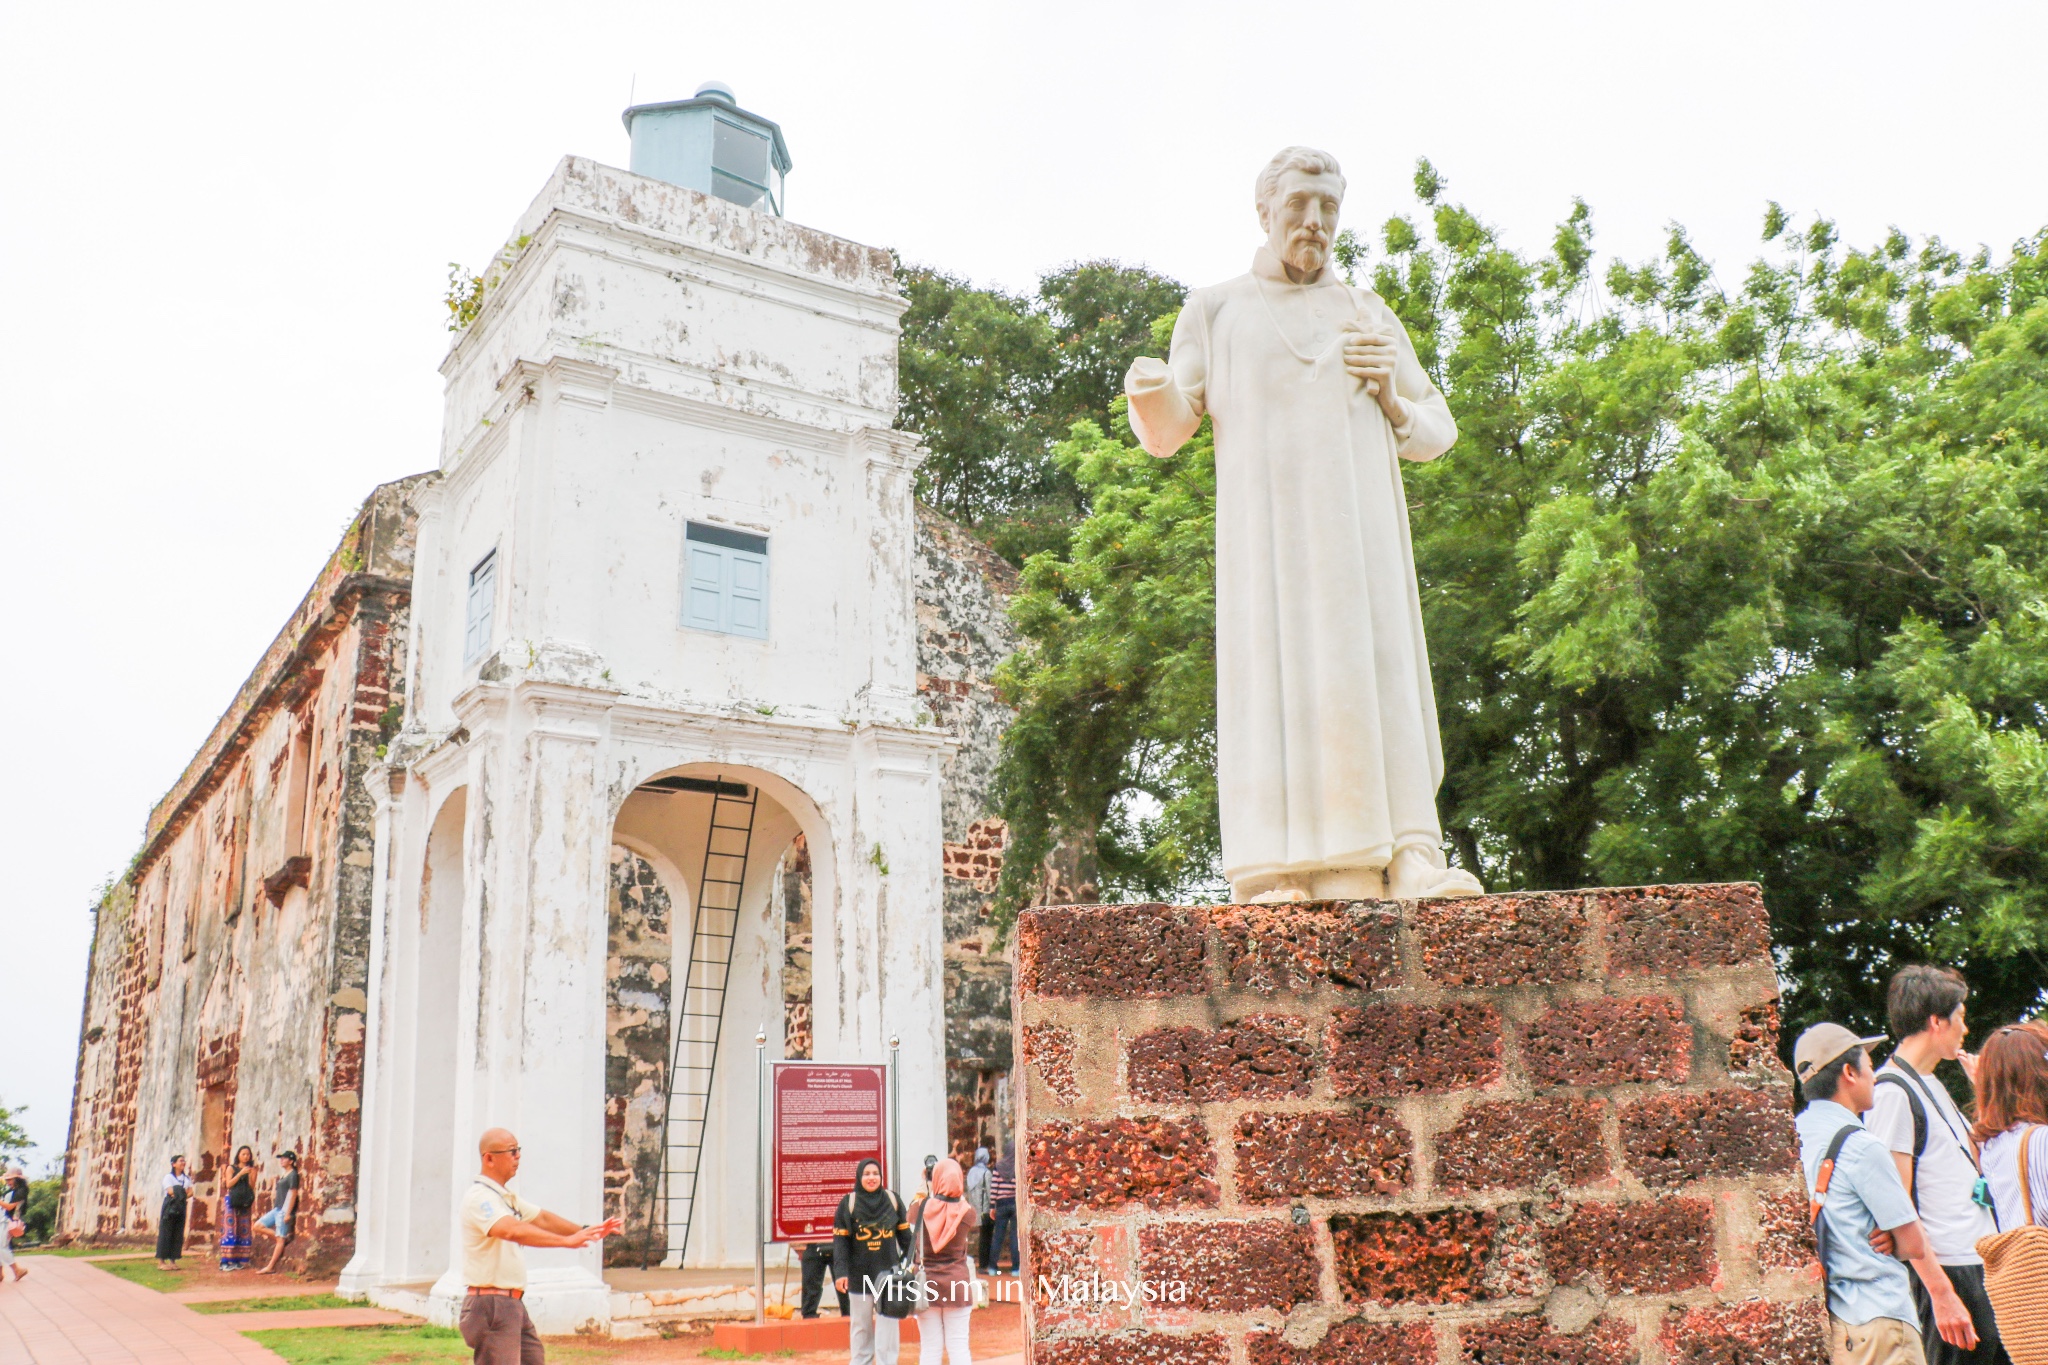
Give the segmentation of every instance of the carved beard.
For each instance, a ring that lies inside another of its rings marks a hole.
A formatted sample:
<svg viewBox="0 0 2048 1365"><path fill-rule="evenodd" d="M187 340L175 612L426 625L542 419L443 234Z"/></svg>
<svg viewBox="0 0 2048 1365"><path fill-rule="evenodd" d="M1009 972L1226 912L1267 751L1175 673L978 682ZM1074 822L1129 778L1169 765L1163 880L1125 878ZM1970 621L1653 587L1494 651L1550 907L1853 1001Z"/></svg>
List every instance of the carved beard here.
<svg viewBox="0 0 2048 1365"><path fill-rule="evenodd" d="M1305 233L1298 233L1288 239L1282 259L1289 265L1306 276L1319 272L1329 259L1328 239L1319 234L1312 237Z"/></svg>

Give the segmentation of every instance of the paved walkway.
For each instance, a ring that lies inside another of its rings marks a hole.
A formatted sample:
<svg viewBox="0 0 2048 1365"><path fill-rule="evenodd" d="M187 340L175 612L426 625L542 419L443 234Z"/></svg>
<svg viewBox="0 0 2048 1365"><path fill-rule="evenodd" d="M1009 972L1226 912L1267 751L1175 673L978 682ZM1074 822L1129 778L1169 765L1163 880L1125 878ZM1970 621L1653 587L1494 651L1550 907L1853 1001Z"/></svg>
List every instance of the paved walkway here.
<svg viewBox="0 0 2048 1365"><path fill-rule="evenodd" d="M208 1317L80 1260L57 1257L24 1257L29 1274L24 1280L0 1286L0 1365L33 1362L37 1365L284 1365L280 1357L243 1335L227 1316Z"/></svg>

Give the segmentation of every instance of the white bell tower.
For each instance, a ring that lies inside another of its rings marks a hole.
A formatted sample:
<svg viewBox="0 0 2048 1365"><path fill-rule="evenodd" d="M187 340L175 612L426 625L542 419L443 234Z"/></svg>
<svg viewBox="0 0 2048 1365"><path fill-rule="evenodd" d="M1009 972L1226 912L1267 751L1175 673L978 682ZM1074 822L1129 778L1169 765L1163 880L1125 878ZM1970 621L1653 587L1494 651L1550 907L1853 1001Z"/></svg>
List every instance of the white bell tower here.
<svg viewBox="0 0 2048 1365"><path fill-rule="evenodd" d="M888 253L796 225L779 216L788 157L779 127L742 111L725 90L628 112L636 164L684 179L701 132L707 180L700 188L565 157L506 243L475 318L448 352L440 476L420 498L406 723L390 747L390 794L380 811L358 1250L343 1287L367 1292L438 1278L431 1310L445 1318L462 1296L450 1230L484 1127L512 1128L525 1152L515 1189L566 1217L595 1222L617 1190L607 1186L608 969L607 897L621 849L651 870L672 910L667 1000L670 1078L702 1072L705 1093L668 1116L669 1165L694 1137L696 1170L639 1222L648 1190L629 1199L628 1233L693 1266L752 1264L755 1030L781 1055L781 926L766 885L782 851L804 839L815 903L813 1055L822 1060L886 1061L886 1039L903 1038L902 1150L944 1150L940 762L948 744L915 695L913 439L894 430L899 296ZM529 1253L529 1309L544 1333L610 1320L598 1251ZM712 831L720 791L748 804L745 839ZM658 1127L661 1106L635 1100L626 1122ZM684 1015L716 1019L693 1042Z"/></svg>

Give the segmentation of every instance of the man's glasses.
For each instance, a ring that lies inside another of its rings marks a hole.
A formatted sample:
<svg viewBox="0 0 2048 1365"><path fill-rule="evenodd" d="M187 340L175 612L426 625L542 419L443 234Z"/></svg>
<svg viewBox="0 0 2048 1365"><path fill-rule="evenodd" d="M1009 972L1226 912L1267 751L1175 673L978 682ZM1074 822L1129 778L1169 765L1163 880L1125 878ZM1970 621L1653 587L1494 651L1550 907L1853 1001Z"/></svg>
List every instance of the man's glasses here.
<svg viewBox="0 0 2048 1365"><path fill-rule="evenodd" d="M517 1156L521 1154L522 1148L515 1146L510 1148L492 1149L485 1155L500 1155L507 1154Z"/></svg>

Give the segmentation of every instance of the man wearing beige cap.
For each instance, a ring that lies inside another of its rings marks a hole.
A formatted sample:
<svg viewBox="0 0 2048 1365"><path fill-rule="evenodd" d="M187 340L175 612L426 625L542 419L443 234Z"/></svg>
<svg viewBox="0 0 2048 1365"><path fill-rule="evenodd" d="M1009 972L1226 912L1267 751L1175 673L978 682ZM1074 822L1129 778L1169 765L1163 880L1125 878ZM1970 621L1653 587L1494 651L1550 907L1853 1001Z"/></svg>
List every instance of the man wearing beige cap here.
<svg viewBox="0 0 2048 1365"><path fill-rule="evenodd" d="M522 1151L513 1133L496 1127L485 1132L479 1142L481 1173L462 1198L460 1217L461 1259L467 1290L459 1321L463 1338L473 1351L475 1365L544 1365L544 1348L523 1303L526 1273L520 1246L578 1248L622 1230L620 1219L580 1227L507 1189L519 1168Z"/></svg>
<svg viewBox="0 0 2048 1365"><path fill-rule="evenodd" d="M1866 1049L1884 1037L1862 1037L1839 1025L1824 1022L1805 1030L1794 1047L1794 1072L1806 1103L1796 1122L1806 1182L1816 1208L1815 1233L1826 1283L1832 1365L1925 1365L1917 1310L1905 1264L1871 1245L1873 1234L1887 1232L1897 1256L1909 1260L1927 1255L1926 1237L1886 1146L1865 1130L1860 1119L1873 1105L1876 1080Z"/></svg>

